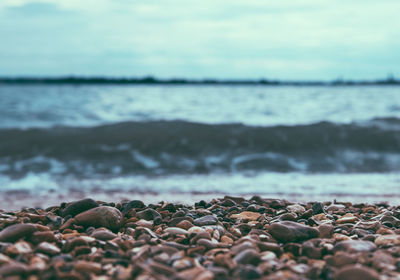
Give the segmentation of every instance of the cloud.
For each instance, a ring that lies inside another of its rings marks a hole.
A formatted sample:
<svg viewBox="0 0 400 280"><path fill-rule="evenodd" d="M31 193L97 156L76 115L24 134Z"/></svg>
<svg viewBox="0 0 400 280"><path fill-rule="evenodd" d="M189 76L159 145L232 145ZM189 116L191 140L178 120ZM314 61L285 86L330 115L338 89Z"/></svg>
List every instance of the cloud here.
<svg viewBox="0 0 400 280"><path fill-rule="evenodd" d="M1 0L0 5L0 35L5 43L0 46L0 75L25 73L54 74L60 75L65 74L145 75L199 77L262 77L300 79L329 79L344 76L350 78L373 78L385 76L389 72L400 74L398 48L400 44L400 23L397 19L397 12L400 8L400 2L392 0L375 1L369 0L346 1L342 0L326 1L309 0L265 1L258 0L218 1L208 0L187 2L183 0L143 1L112 0L43 0L39 1L17 0Z"/></svg>

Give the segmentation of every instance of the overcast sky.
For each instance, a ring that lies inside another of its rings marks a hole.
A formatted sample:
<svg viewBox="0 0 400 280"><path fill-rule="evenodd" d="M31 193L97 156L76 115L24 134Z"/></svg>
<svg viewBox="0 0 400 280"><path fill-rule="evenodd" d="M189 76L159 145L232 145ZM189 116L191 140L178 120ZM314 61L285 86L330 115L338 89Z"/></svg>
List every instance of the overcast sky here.
<svg viewBox="0 0 400 280"><path fill-rule="evenodd" d="M329 1L315 0L203 0L199 1L177 0L27 0L0 0L0 76L25 75L85 75L140 76L153 75L158 77L217 78L328 79L341 77L347 79L364 79L385 78L389 73L400 77L400 0L333 0Z"/></svg>

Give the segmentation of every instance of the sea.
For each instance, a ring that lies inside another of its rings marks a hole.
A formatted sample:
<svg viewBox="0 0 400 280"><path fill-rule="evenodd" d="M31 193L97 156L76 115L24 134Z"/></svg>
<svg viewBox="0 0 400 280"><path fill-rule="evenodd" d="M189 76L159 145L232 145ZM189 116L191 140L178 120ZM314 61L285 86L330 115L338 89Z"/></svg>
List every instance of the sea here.
<svg viewBox="0 0 400 280"><path fill-rule="evenodd" d="M84 190L90 193L107 192L121 192L159 194L205 194L254 195L302 200L323 200L345 199L353 201L388 201L400 203L400 86L293 86L239 85L4 85L0 87L0 199L7 199L7 194L23 191L33 196L48 193L66 193L71 190Z"/></svg>

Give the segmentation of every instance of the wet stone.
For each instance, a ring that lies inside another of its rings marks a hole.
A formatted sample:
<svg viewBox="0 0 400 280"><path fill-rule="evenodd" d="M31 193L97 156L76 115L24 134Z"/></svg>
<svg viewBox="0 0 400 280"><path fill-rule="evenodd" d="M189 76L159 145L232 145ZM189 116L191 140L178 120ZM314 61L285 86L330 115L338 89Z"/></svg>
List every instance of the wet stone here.
<svg viewBox="0 0 400 280"><path fill-rule="evenodd" d="M13 242L18 240L22 238L26 238L30 236L31 236L31 234L37 230L35 225L33 224L27 223L29 224L17 224L9 226L4 229L0 232L0 242Z"/></svg>
<svg viewBox="0 0 400 280"><path fill-rule="evenodd" d="M257 266L260 261L260 256L258 252L256 250L252 249L246 249L242 251L235 256L234 259L237 263L244 264L251 264Z"/></svg>
<svg viewBox="0 0 400 280"><path fill-rule="evenodd" d="M114 231L118 230L122 225L123 220L123 216L121 212L116 208L108 206L101 206L99 207L93 208L82 213L81 213L74 218L77 224L82 225L87 227L91 226L96 227L104 227Z"/></svg>
<svg viewBox="0 0 400 280"><path fill-rule="evenodd" d="M324 213L324 211L322 203L318 202L317 202L313 204L312 207L313 213L314 215L322 213Z"/></svg>
<svg viewBox="0 0 400 280"><path fill-rule="evenodd" d="M334 252L343 251L350 253L367 252L371 252L376 250L376 245L372 242L368 241L356 240L345 240L347 241L342 241L338 243L334 246Z"/></svg>
<svg viewBox="0 0 400 280"><path fill-rule="evenodd" d="M211 215L207 215L200 218L195 219L194 222L195 225L198 226L214 225L217 224L218 220L215 216Z"/></svg>
<svg viewBox="0 0 400 280"><path fill-rule="evenodd" d="M99 206L99 204L95 201L93 199L87 198L88 199L84 199L77 201L69 203L62 211L62 216L64 217L69 215L73 217L80 213L84 212L85 211Z"/></svg>
<svg viewBox="0 0 400 280"><path fill-rule="evenodd" d="M136 215L139 219L150 220L155 220L157 218L161 219L161 215L155 210L151 208L148 208L139 212L138 211Z"/></svg>
<svg viewBox="0 0 400 280"><path fill-rule="evenodd" d="M350 265L344 267L337 272L336 275L335 279L340 280L378 280L379 276L377 272L367 267L360 265Z"/></svg>
<svg viewBox="0 0 400 280"><path fill-rule="evenodd" d="M314 238L319 236L319 231L316 229L299 223L288 221L280 222L271 224L268 229L268 232L277 240L284 243L289 242L296 242Z"/></svg>

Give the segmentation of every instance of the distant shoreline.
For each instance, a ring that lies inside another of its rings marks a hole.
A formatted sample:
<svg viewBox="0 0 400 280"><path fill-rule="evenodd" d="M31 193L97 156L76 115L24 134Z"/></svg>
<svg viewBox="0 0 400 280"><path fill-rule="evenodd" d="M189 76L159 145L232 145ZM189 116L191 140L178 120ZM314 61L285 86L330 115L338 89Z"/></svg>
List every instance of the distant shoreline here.
<svg viewBox="0 0 400 280"><path fill-rule="evenodd" d="M276 80L260 79L256 80L224 79L183 79L179 78L169 79L161 79L152 77L134 78L93 77L86 77L65 76L61 77L0 77L0 85L25 85L23 84L56 85L68 84L77 85L160 85L239 85L284 86L379 86L383 85L396 86L400 86L400 80L390 77L386 79L370 80L344 80L322 81L294 81Z"/></svg>

